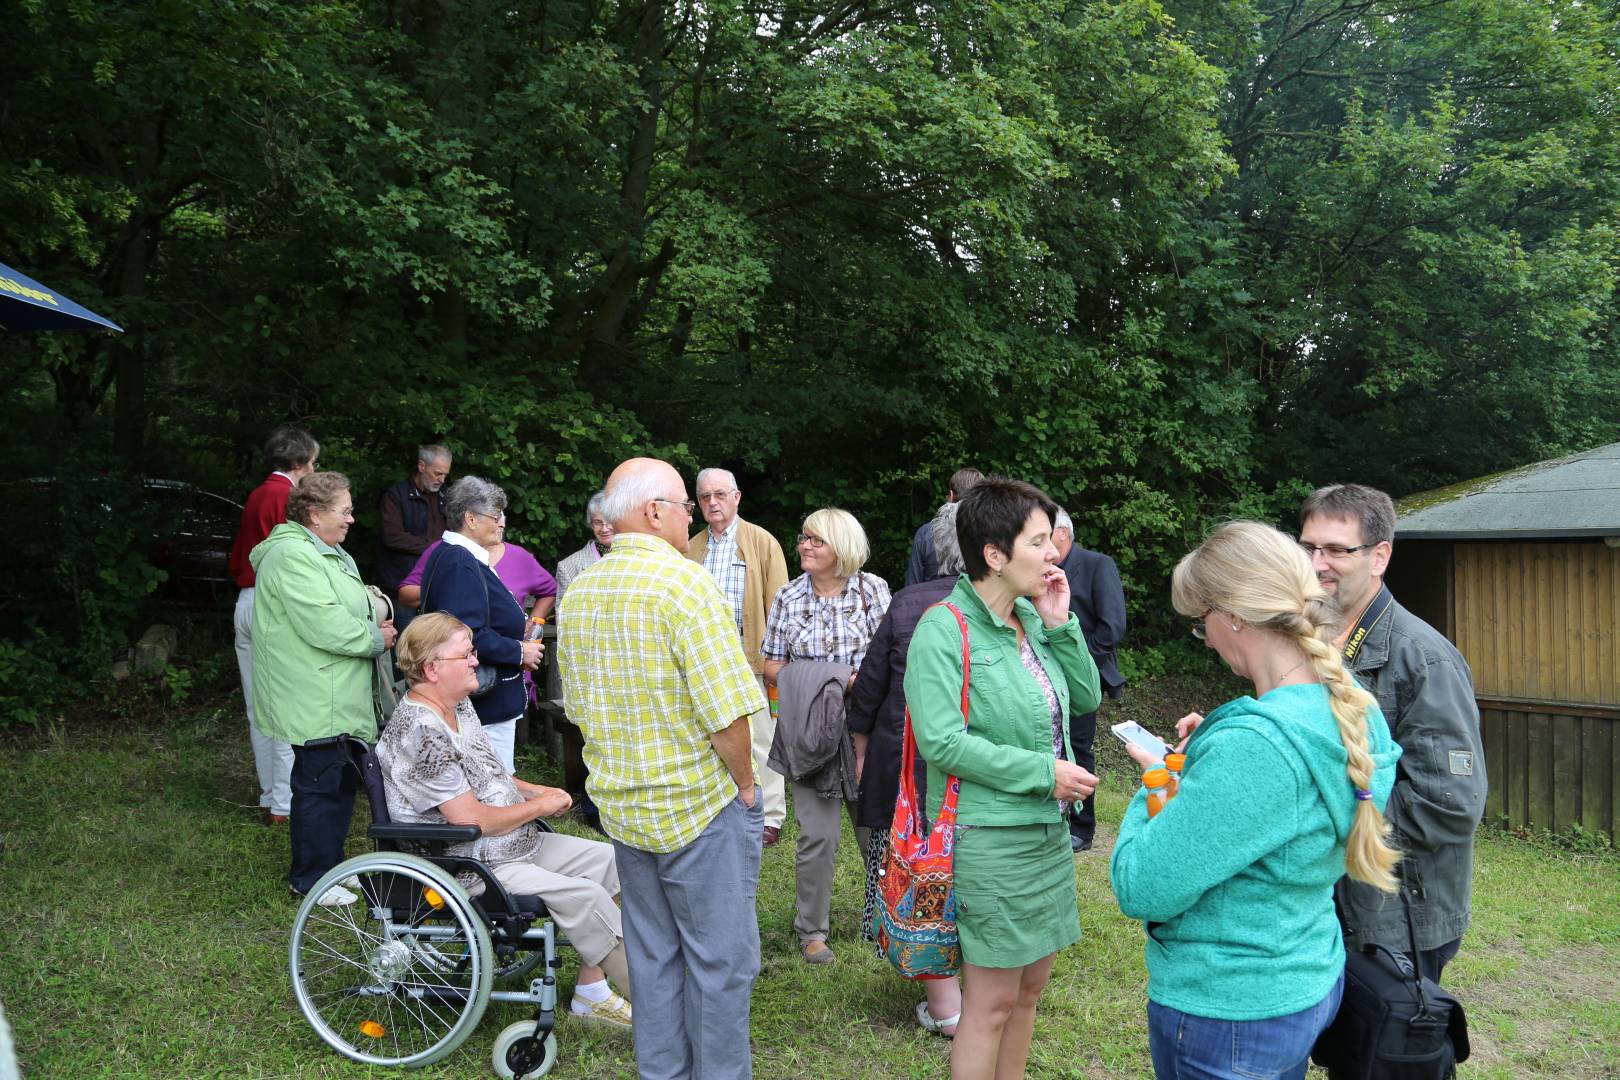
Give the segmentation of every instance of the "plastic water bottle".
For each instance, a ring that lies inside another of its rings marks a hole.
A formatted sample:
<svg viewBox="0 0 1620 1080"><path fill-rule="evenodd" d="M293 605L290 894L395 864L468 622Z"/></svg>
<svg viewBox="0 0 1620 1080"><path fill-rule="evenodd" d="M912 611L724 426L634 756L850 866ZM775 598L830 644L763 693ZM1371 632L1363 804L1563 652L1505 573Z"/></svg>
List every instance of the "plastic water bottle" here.
<svg viewBox="0 0 1620 1080"><path fill-rule="evenodd" d="M546 619L544 615L535 614L530 616L527 623L524 640L529 641L541 640Z"/></svg>
<svg viewBox="0 0 1620 1080"><path fill-rule="evenodd" d="M1169 790L1170 774L1163 766L1156 766L1145 771L1142 780L1147 789L1147 811L1150 819L1163 809L1171 797Z"/></svg>
<svg viewBox="0 0 1620 1080"><path fill-rule="evenodd" d="M1179 792L1179 779L1185 765L1186 758L1184 753L1170 753L1166 755L1164 764L1169 776L1167 800L1175 797Z"/></svg>

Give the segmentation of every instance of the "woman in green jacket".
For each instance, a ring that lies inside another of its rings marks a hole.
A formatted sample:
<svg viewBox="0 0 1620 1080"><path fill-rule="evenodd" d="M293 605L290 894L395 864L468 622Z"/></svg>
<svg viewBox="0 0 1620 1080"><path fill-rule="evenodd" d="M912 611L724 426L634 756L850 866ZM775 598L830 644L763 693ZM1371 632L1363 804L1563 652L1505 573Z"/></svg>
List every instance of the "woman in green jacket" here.
<svg viewBox="0 0 1620 1080"><path fill-rule="evenodd" d="M936 818L949 775L961 778L953 872L963 958L962 1016L952 1048L952 1079L1023 1076L1038 1002L1057 952L1080 938L1073 861L1065 819L1068 805L1092 793L1097 777L1073 762L1066 721L1071 712L1088 712L1100 702L1099 676L1069 604L1069 588L1050 535L1058 507L1043 492L1026 483L991 477L960 499L955 523L966 573L943 603L957 608L966 624L970 670L967 724L961 710L963 629L947 606L933 607L920 619L908 652L904 689L920 754L928 762L928 817Z"/></svg>
<svg viewBox="0 0 1620 1080"><path fill-rule="evenodd" d="M293 893L303 896L331 868L341 862L355 797L356 779L342 748L333 745L306 747L310 741L350 733L371 741L376 737L372 689L373 658L394 645L393 622L375 623L369 596L352 558L340 547L354 518L348 479L333 471L307 476L288 496L287 521L275 527L249 555L256 574L253 635L255 721L266 736L292 744L294 755L290 831L292 864L288 880ZM354 903L356 894L337 885L319 899L326 906Z"/></svg>
<svg viewBox="0 0 1620 1080"><path fill-rule="evenodd" d="M1379 810L1391 793L1399 751L1372 697L1356 684L1332 643L1341 615L1316 579L1309 559L1292 539L1262 523L1233 522L1219 528L1175 568L1171 596L1177 611L1194 619L1192 632L1253 686L1255 693L1226 703L1205 718L1192 713L1180 724L1186 756L1178 794L1150 821L1144 792L1138 791L1122 823L1111 861L1112 886L1124 913L1146 921L1149 1042L1157 1077L1304 1078L1313 1041L1337 1012L1343 986L1344 948L1331 894L1344 874L1392 893L1398 853L1387 844L1388 827ZM1144 767L1158 763L1133 745L1129 752Z"/></svg>

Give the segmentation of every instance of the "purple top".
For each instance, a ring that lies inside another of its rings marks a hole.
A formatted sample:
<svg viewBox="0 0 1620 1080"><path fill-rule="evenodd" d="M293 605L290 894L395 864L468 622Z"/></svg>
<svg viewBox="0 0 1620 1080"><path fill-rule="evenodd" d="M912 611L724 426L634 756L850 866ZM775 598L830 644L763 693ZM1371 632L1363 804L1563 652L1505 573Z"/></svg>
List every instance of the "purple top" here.
<svg viewBox="0 0 1620 1080"><path fill-rule="evenodd" d="M531 554L520 546L507 542L501 560L491 568L522 607L528 598L538 599L557 595L557 585L552 575L545 570ZM415 565L400 584L420 586L425 567L432 554L440 545L441 541L435 541L425 549Z"/></svg>

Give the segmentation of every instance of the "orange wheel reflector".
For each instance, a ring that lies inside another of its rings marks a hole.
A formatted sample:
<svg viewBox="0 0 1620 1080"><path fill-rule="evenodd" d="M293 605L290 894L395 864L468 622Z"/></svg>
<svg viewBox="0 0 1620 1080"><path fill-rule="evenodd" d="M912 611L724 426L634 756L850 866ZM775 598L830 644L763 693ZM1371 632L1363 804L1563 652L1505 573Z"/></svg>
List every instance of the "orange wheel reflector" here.
<svg viewBox="0 0 1620 1080"><path fill-rule="evenodd" d="M435 889L431 887L425 887L423 895L425 900L433 909L437 910L445 907L445 901L442 895Z"/></svg>
<svg viewBox="0 0 1620 1080"><path fill-rule="evenodd" d="M362 1034L370 1038L379 1039L385 1035L386 1031L383 1025L373 1020L366 1020L359 1025L359 1029Z"/></svg>

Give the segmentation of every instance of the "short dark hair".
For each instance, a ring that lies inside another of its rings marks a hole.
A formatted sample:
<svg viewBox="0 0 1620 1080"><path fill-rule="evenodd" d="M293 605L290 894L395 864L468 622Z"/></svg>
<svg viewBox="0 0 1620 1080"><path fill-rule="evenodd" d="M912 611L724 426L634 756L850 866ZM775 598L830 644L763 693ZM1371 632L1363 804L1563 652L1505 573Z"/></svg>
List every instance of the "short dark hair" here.
<svg viewBox="0 0 1620 1080"><path fill-rule="evenodd" d="M1373 544L1394 540L1396 513L1392 498L1383 491L1359 484L1335 484L1319 488L1306 498L1300 509L1301 527L1312 516L1350 519L1358 523L1362 543Z"/></svg>
<svg viewBox="0 0 1620 1080"><path fill-rule="evenodd" d="M345 475L335 472L317 472L305 478L295 486L289 495L286 510L288 520L308 527L312 511L319 509L331 509L337 497L345 491L350 490L350 483Z"/></svg>
<svg viewBox="0 0 1620 1080"><path fill-rule="evenodd" d="M974 467L963 467L954 472L949 481L948 490L955 499L959 499L985 479L984 474Z"/></svg>
<svg viewBox="0 0 1620 1080"><path fill-rule="evenodd" d="M278 471L285 471L305 466L319 453L319 443L304 429L291 425L282 425L272 431L265 444L264 455L271 469Z"/></svg>
<svg viewBox="0 0 1620 1080"><path fill-rule="evenodd" d="M1041 490L1026 482L1000 477L983 478L957 503L956 528L963 563L971 581L981 581L991 572L982 552L986 545L992 545L1010 556L1030 514L1039 509L1054 521L1059 508L1056 503Z"/></svg>

